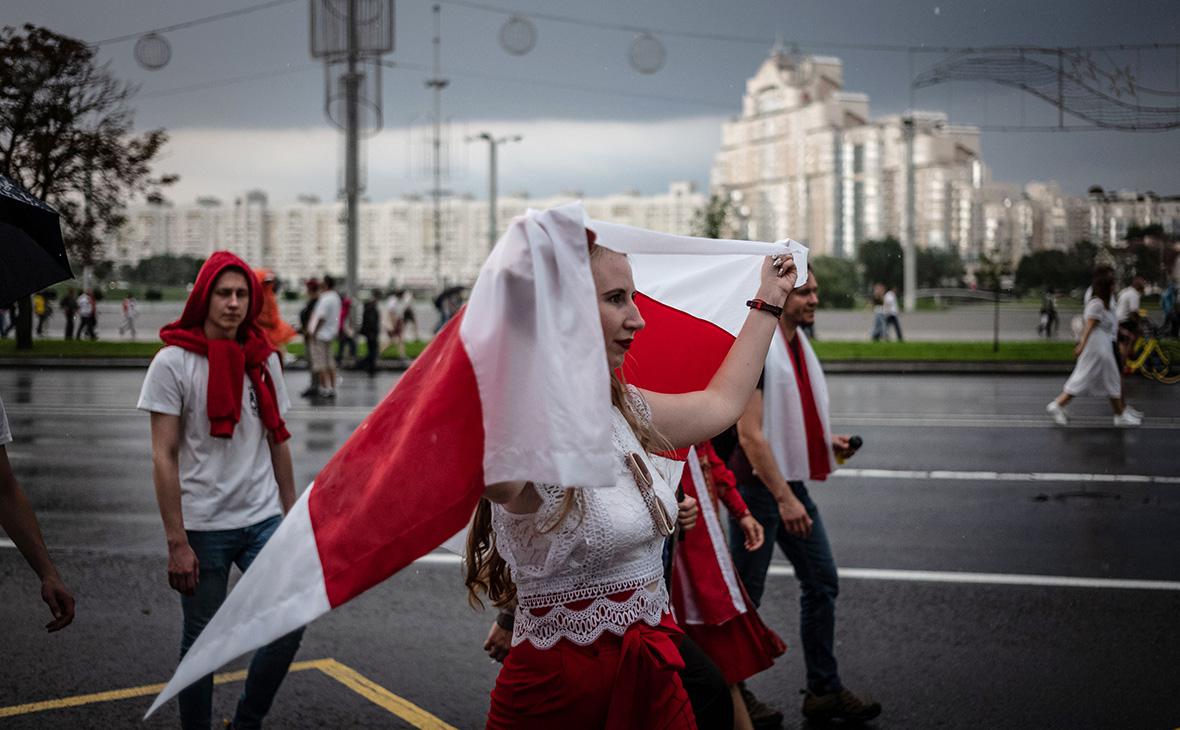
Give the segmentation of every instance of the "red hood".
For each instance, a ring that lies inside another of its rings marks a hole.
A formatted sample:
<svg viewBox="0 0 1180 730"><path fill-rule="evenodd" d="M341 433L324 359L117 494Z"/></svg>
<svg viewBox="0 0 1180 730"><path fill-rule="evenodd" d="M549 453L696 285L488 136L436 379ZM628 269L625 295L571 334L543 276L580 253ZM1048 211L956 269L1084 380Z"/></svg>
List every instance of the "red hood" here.
<svg viewBox="0 0 1180 730"><path fill-rule="evenodd" d="M180 330L203 329L207 317L212 287L222 272L229 268L237 268L244 274L249 290L249 307L238 331L237 339L242 343L246 340L251 329L257 330L257 320L263 304L258 282L251 269L245 261L230 251L216 251L208 258L200 270L192 290L189 295L180 318L161 329L161 336L167 331Z"/></svg>

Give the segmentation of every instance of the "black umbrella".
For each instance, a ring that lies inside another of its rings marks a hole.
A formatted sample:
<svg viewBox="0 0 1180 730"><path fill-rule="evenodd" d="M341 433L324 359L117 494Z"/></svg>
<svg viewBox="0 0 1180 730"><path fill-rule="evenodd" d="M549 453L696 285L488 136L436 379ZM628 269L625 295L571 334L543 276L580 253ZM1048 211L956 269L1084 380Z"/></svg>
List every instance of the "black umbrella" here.
<svg viewBox="0 0 1180 730"><path fill-rule="evenodd" d="M74 277L66 255L57 212L33 196L19 184L0 174L0 306L4 306L53 284Z"/></svg>

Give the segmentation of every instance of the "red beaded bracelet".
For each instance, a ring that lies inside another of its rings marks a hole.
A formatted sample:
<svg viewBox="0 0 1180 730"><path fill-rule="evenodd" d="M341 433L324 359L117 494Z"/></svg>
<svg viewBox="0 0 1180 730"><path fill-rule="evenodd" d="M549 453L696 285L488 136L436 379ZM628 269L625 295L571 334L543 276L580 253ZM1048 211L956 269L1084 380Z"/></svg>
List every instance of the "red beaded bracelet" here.
<svg viewBox="0 0 1180 730"><path fill-rule="evenodd" d="M783 312L783 308L768 303L760 299L753 299L746 302L747 307L760 311L764 311L772 315L776 318L781 318Z"/></svg>

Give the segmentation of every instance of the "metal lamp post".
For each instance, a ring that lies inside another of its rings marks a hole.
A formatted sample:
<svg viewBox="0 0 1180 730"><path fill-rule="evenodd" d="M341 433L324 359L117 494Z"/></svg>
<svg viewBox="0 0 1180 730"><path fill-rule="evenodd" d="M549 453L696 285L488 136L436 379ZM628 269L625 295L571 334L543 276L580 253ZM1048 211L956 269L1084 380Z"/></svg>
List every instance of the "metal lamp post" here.
<svg viewBox="0 0 1180 730"><path fill-rule="evenodd" d="M497 181L498 177L497 164L497 149L499 145L511 142L518 142L522 140L522 135L512 135L495 138L491 133L485 131L467 138L468 142L482 140L487 142L489 147L489 214L488 247L489 252L494 248L497 238L498 231L497 210Z"/></svg>

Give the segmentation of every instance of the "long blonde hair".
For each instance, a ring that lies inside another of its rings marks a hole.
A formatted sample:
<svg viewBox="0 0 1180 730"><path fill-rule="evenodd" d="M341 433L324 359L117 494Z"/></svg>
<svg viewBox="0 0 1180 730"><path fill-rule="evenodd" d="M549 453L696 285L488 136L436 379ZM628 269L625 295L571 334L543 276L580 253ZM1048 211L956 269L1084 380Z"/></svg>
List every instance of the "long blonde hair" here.
<svg viewBox="0 0 1180 730"><path fill-rule="evenodd" d="M486 596L496 608L503 608L516 602L516 589L507 564L497 551L495 534L492 529L491 502L482 497L471 520L465 551L465 584L468 589L468 601L474 607L483 607L482 593ZM620 368L619 372L612 373L610 379L610 395L612 405L619 410L644 450L651 454L671 450L671 445L654 427L650 421L639 413L629 393ZM538 529L543 534L555 529L577 509L581 520L581 489L566 488L556 517L551 524ZM588 243L591 263L604 249L596 244L594 232L587 230Z"/></svg>

